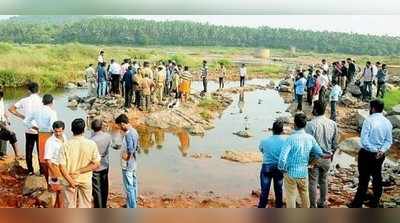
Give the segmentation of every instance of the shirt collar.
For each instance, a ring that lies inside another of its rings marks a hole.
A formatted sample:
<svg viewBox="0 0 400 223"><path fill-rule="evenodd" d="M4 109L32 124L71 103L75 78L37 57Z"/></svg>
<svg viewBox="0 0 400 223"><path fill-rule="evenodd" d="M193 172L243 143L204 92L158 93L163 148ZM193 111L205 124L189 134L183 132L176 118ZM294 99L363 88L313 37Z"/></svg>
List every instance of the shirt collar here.
<svg viewBox="0 0 400 223"><path fill-rule="evenodd" d="M301 134L305 133L305 131L303 127L302 129L296 130L293 131L293 134Z"/></svg>

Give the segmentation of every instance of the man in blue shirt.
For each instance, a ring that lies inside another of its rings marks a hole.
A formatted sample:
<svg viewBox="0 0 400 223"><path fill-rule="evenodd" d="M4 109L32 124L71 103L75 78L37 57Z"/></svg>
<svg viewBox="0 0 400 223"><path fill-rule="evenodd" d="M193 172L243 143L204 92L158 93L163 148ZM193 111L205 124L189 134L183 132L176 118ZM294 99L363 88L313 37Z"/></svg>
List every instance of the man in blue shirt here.
<svg viewBox="0 0 400 223"><path fill-rule="evenodd" d="M124 114L122 114L116 118L115 122L123 133L123 138L121 156L121 164L124 190L125 190L127 198L127 208L137 208L137 195L138 197L136 170L136 151L138 147L138 141L139 137L137 132L129 123L129 118Z"/></svg>
<svg viewBox="0 0 400 223"><path fill-rule="evenodd" d="M339 99L342 94L342 90L340 86L338 85L336 80L332 80L332 84L333 86L330 93L331 112L331 114L330 119L336 122L336 108L337 104L339 101Z"/></svg>
<svg viewBox="0 0 400 223"><path fill-rule="evenodd" d="M295 93L298 104L297 109L297 111L302 111L302 108L303 96L306 86L306 82L308 81L304 78L304 74L303 73L299 73L299 78L295 83Z"/></svg>
<svg viewBox="0 0 400 223"><path fill-rule="evenodd" d="M272 130L274 135L268 137L264 139L260 142L259 149L263 154L263 162L260 174L261 190L260 200L258 206L260 208L265 208L268 203L268 199L270 187L273 178L274 184L275 200L275 204L276 208L280 208L283 206L282 195L283 174L278 168L278 163L280 154L283 146L285 142L285 138L281 135L283 132L283 122L279 121L274 121Z"/></svg>
<svg viewBox="0 0 400 223"><path fill-rule="evenodd" d="M301 206L303 208L309 208L310 204L309 198L308 181L308 165L311 155L316 158L325 157L320 147L313 136L306 133L304 129L307 123L305 113L297 113L294 118L295 126L295 131L289 136L284 145L280 154L278 165L278 167L281 171L285 172L284 177L284 186L286 198L286 204L287 208L295 208L296 204L297 192L300 196L302 201Z"/></svg>
<svg viewBox="0 0 400 223"><path fill-rule="evenodd" d="M384 103L379 100L372 100L370 103L370 116L364 120L361 133L361 150L359 151L358 158L359 185L353 201L347 206L354 208L361 208L364 202L371 176L372 176L373 194L373 198L370 204L371 207L379 207L380 198L382 194L382 165L385 159L385 153L390 149L392 142L392 125L389 120L384 117L382 113L384 108Z"/></svg>
<svg viewBox="0 0 400 223"><path fill-rule="evenodd" d="M311 67L308 72L309 72L307 78L306 87L307 85L307 101L310 106L312 105L312 102L314 89L316 85L316 78L313 73L313 69Z"/></svg>
<svg viewBox="0 0 400 223"><path fill-rule="evenodd" d="M129 66L123 77L124 88L125 95L124 93L125 99L125 105L124 103L125 108L130 108L132 103L133 89L133 85L134 71L131 65L129 65Z"/></svg>
<svg viewBox="0 0 400 223"><path fill-rule="evenodd" d="M105 68L106 64L105 62L101 63L100 62L100 67L99 67L97 72L98 72L97 76L98 86L98 97L102 97L106 95L107 89L107 73Z"/></svg>

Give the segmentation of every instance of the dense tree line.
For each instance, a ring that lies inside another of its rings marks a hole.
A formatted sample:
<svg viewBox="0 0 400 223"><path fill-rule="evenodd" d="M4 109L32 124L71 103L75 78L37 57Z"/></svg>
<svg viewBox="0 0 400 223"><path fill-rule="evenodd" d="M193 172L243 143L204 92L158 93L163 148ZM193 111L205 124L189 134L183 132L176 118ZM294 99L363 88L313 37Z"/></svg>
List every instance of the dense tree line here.
<svg viewBox="0 0 400 223"><path fill-rule="evenodd" d="M209 46L265 47L270 48L280 48L287 49L292 46L298 49L326 53L339 53L381 55L400 55L400 37L380 36L330 32L304 31L289 29L264 27L256 28L220 26L199 23L179 21L169 21L163 22L140 20L131 20L118 18L92 17L90 18L82 18L78 21L58 23L29 22L26 18L22 20L13 19L0 22L0 41L23 43L59 43L76 42L92 44L157 45Z"/></svg>

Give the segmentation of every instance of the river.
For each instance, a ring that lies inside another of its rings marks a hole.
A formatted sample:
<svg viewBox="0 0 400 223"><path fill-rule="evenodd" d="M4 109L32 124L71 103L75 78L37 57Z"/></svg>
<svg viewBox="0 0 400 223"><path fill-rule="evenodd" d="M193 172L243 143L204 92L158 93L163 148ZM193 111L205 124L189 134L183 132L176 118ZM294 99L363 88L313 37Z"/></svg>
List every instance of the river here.
<svg viewBox="0 0 400 223"><path fill-rule="evenodd" d="M241 100L239 94L233 95L233 102L215 122L215 128L206 132L205 136L190 136L186 131L166 132L158 129L144 128L138 129L140 137L141 152L138 156L138 173L139 189L141 193L160 195L184 192L197 192L201 194L212 192L217 195L242 197L248 195L251 190L259 188L259 176L260 164L256 163L248 164L242 164L220 159L220 155L226 150L257 151L259 140L272 133L268 130L275 118L284 115L288 106L275 90L257 90L250 92L245 92ZM72 95L85 96L87 90L83 89L64 90L64 89L47 91L55 97L55 108L59 116L66 124L66 135L71 137L70 124L74 118L86 118L86 112L80 108L73 110L66 107L67 98ZM122 192L119 162L119 151L111 151L110 160L110 187L113 192ZM24 134L24 127L21 121L14 118L11 119L13 129L16 130L20 148L24 148L25 143ZM5 101L7 107L24 95L24 90L18 89L7 89ZM248 138L241 138L232 134L233 132L244 129L246 124L254 137ZM194 153L201 153L210 154L213 158L205 159L194 159L189 156ZM355 161L353 157L342 154L336 158L343 161L348 164ZM266 84L268 80L251 80L246 83L261 84ZM201 90L202 86L200 82L193 82L193 90ZM218 86L216 82L209 82L210 91L216 90ZM225 88L238 86L238 82L227 82ZM88 130L85 135L91 135Z"/></svg>

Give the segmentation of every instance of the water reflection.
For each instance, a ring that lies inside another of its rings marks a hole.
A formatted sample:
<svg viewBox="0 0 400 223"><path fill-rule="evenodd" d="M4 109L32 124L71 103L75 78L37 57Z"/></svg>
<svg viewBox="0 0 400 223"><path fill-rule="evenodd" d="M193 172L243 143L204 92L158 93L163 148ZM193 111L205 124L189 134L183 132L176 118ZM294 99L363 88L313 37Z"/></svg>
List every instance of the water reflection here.
<svg viewBox="0 0 400 223"><path fill-rule="evenodd" d="M189 150L190 144L190 138L188 132L184 130L177 132L176 134L178 138L180 143L178 147L181 152L182 156L185 157L187 156Z"/></svg>
<svg viewBox="0 0 400 223"><path fill-rule="evenodd" d="M244 92L242 89L239 94L239 102L238 100L239 113L243 113L244 111L244 107L245 103L244 99L245 101L244 96Z"/></svg>

